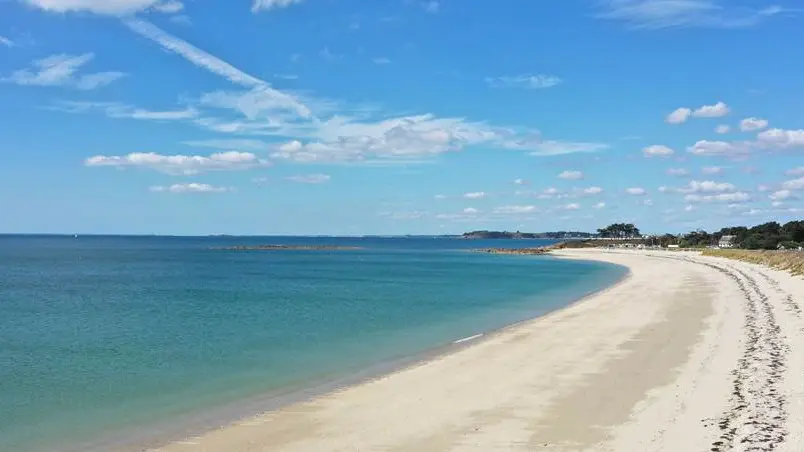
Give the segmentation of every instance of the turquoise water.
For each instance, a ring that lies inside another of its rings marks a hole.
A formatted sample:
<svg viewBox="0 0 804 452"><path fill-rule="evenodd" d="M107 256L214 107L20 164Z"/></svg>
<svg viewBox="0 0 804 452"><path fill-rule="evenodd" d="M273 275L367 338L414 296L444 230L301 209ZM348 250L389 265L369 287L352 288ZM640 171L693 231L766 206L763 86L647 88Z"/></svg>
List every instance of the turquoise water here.
<svg viewBox="0 0 804 452"><path fill-rule="evenodd" d="M626 273L622 267L541 257L504 256L465 252L467 248L490 246L535 246L545 241L474 241L418 238L390 239L79 237L0 236L0 450L64 450L104 436L168 434L172 423L190 422L197 413L270 392L350 375L376 364L423 353L461 338L488 331L553 310L611 284ZM262 252L214 250L210 247L258 243L359 245L364 250L331 252L299 251Z"/></svg>

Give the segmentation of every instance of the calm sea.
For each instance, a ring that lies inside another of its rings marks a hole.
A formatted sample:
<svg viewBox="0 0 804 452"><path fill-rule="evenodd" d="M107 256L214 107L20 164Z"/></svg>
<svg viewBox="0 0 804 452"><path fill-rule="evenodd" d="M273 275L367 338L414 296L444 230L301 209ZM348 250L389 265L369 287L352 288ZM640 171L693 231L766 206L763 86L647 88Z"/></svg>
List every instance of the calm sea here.
<svg viewBox="0 0 804 452"><path fill-rule="evenodd" d="M442 238L71 237L0 236L0 451L89 449L117 437L142 440L174 435L181 429L223 421L209 417L222 407L255 406L269 394L293 390L354 375L379 364L426 353L460 339L549 312L615 282L625 274L623 267L542 257L505 256L466 252L470 248L494 246L538 246L550 241L471 241ZM327 244L363 247L355 251L222 251L214 247L251 244Z"/></svg>

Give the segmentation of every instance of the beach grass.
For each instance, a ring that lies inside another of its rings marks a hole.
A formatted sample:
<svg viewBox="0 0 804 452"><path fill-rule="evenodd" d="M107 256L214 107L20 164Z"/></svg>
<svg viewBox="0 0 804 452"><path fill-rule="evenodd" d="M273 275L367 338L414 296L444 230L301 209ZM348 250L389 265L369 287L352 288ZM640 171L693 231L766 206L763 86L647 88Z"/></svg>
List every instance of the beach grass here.
<svg viewBox="0 0 804 452"><path fill-rule="evenodd" d="M785 270L797 275L804 275L804 252L798 251L777 251L755 250L717 249L703 250L703 255L729 258L757 264L766 265L776 269Z"/></svg>

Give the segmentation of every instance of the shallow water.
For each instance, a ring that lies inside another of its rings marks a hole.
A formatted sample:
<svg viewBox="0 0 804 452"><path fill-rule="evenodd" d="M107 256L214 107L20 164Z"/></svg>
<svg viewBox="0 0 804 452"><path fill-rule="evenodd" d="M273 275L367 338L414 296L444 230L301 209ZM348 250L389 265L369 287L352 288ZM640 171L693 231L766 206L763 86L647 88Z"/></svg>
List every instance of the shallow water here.
<svg viewBox="0 0 804 452"><path fill-rule="evenodd" d="M204 410L269 392L342 377L383 362L418 354L463 338L548 312L611 284L624 275L624 268L599 263L562 260L545 257L507 256L465 252L469 248L496 246L539 246L549 241L472 241L437 238L336 239L330 238L275 238L65 237L1 236L0 241L0 450L58 450L96 438L126 431L154 432L153 427L190 419ZM210 247L266 243L358 245L364 248L356 251L222 251Z"/></svg>

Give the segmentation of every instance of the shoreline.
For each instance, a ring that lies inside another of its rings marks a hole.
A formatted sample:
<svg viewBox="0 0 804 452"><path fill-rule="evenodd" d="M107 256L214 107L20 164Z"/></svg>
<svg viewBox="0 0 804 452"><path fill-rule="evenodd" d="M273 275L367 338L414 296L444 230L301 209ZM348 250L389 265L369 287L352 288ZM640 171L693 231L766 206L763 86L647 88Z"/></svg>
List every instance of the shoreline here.
<svg viewBox="0 0 804 452"><path fill-rule="evenodd" d="M804 439L804 382L795 377L804 369L804 279L753 264L686 253L640 251L562 250L555 257L603 261L627 266L631 272L616 283L551 312L481 335L468 336L404 366L277 409L243 418L235 423L153 449L161 452L386 450L407 451L514 451L639 450L652 451L709 450L720 452L772 445L775 450L794 452Z"/></svg>
<svg viewBox="0 0 804 452"><path fill-rule="evenodd" d="M232 401L224 405L210 408L204 416L188 415L187 419L158 432L149 426L145 426L145 434L137 427L105 437L101 437L70 446L61 452L98 452L110 450L129 451L158 451L175 444L183 444L193 438L234 426L259 416L268 415L294 405L307 402L345 390L374 382L453 354L496 337L522 325L548 318L585 301L589 298L617 287L630 277L631 272L627 268L623 275L605 287L587 292L559 307L535 316L509 323L497 328L482 330L474 334L432 347L422 352L393 358L347 374L317 378L289 387L279 388L244 399ZM549 255L555 258L566 258L558 255ZM573 260L588 260L577 257Z"/></svg>
<svg viewBox="0 0 804 452"><path fill-rule="evenodd" d="M245 410L251 414L230 418L232 422L205 428L201 432L197 429L178 439L174 436L169 440L158 440L137 444L137 450L158 451L166 451L175 446L185 447L190 450L199 443L195 440L212 433L241 425L250 425L254 418L269 416L286 408L323 397L334 396L343 391L358 387L391 377L456 353L494 339L524 325L549 319L594 297L612 290L626 282L632 275L630 268L617 264L610 264L626 268L624 274L608 286L588 292L562 306L539 315L514 322L501 327L483 331L433 348L424 352L380 363L346 376L339 377L293 390L270 393L257 398L262 401L254 404L262 406L266 400L270 406L265 410ZM568 256L552 252L560 250L555 244L549 246L549 250L538 249L539 253L521 252L495 252L490 254L531 256L536 255L548 255L557 259L586 260L596 262L602 261L579 256ZM487 252L484 250L470 250L477 252ZM242 402L233 402L238 405Z"/></svg>
<svg viewBox="0 0 804 452"><path fill-rule="evenodd" d="M686 253L617 252L596 250L563 250L556 257L601 260L628 266L632 273L621 282L558 311L505 328L498 333L462 343L465 347L379 378L300 403L157 449L164 452L207 451L413 450L417 451L634 450L668 451L687 450L739 450L752 444L773 444L776 450L793 451L804 437L804 401L793 407L804 393L804 383L786 377L786 368L804 369L804 346L800 345L804 322L793 293L804 293L804 281L763 268ZM756 340L756 346L745 346L747 340Z"/></svg>

